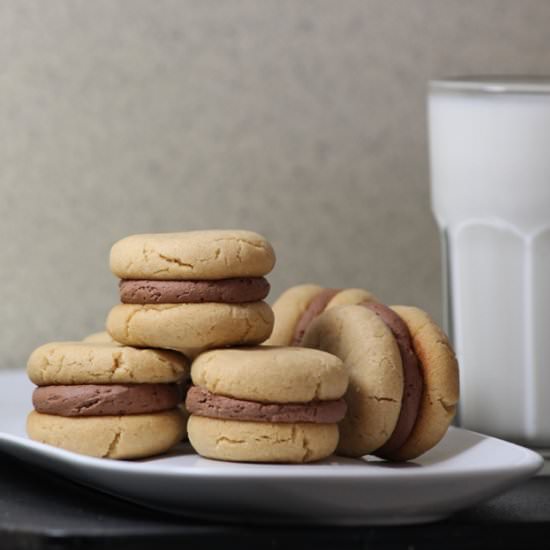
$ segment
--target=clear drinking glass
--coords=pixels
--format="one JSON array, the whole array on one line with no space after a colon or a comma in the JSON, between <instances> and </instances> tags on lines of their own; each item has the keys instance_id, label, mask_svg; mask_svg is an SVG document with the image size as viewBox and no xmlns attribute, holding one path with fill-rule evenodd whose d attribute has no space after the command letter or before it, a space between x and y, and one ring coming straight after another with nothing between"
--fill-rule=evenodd
<instances>
[{"instance_id":1,"label":"clear drinking glass","mask_svg":"<svg viewBox=\"0 0 550 550\"><path fill-rule=\"evenodd\" d=\"M550 448L550 78L466 77L430 81L428 98L432 209L441 232L444 282L444 316L447 330L456 350L460 366L461 392L457 423L464 427L538 448Z\"/></svg>"}]
</instances>

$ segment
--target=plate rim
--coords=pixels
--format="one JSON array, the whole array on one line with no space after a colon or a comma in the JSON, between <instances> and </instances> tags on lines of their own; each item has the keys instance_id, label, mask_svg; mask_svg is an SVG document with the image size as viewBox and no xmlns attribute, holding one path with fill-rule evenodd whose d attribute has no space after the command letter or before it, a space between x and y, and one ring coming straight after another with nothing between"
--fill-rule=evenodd
<instances>
[{"instance_id":1,"label":"plate rim","mask_svg":"<svg viewBox=\"0 0 550 550\"><path fill-rule=\"evenodd\" d=\"M207 459L198 455L186 441L179 444L185 454L168 453L136 461L125 461L87 456L31 440L24 429L23 418L31 409L12 392L6 403L7 418L5 427L10 431L0 430L0 450L39 470L51 472L77 484L147 508L208 520L222 520L231 523L240 523L242 518L225 505L218 506L213 502L201 511L190 509L186 498L178 497L178 502L159 500L158 486L183 488L203 484L210 486L223 485L232 489L238 484L247 486L249 494L257 483L275 489L281 485L291 492L294 485L302 495L300 506L310 507L309 498L319 492L324 498L315 504L315 514L305 513L303 509L286 513L277 508L263 510L254 523L330 525L393 525L415 524L442 519L468 506L495 496L534 475L544 467L544 458L538 451L513 442L452 425L444 436L450 438L449 445L439 456L435 454L423 464L421 456L415 467L373 459L355 460L333 455L321 463L303 464L276 464L232 463ZM384 511L373 509L365 495L385 488L404 492L406 502L412 494L433 490L445 500L436 509L429 498L419 509L417 501L404 507L386 503ZM327 495L341 495L342 491L353 500L355 508L351 511L340 501L326 500ZM7 375L16 385L25 380L25 370L7 370L0 375ZM452 486L458 486L459 501L453 495ZM146 479L148 488L140 486L139 479ZM166 463L171 457L185 460ZM20 391L27 391L22 384Z\"/></svg>"},{"instance_id":2,"label":"plate rim","mask_svg":"<svg viewBox=\"0 0 550 550\"><path fill-rule=\"evenodd\" d=\"M514 474L519 475L535 474L544 466L544 458L536 451L511 442L462 428L452 426L448 429L452 432L468 432L512 450L518 454L518 459L511 463L495 465L484 465L472 468L449 467L442 469L432 469L428 466L416 469L414 475L411 475L411 468L389 465L386 472L383 467L374 474L370 468L363 472L340 469L340 465L322 464L267 464L241 463L246 469L223 468L224 461L210 461L220 465L219 469L210 469L206 467L183 465L177 468L138 462L91 457L31 440L23 437L0 431L0 451L3 447L2 442L36 452L43 457L53 458L58 462L67 462L74 466L104 471L170 477L205 477L219 479L260 479L275 478L279 480L290 479L322 479L328 481L348 479L376 481L401 478L410 479L428 478L432 480L454 478L470 478L478 476ZM154 458L163 459L160 455ZM200 460L210 460L203 457Z\"/></svg>"}]
</instances>

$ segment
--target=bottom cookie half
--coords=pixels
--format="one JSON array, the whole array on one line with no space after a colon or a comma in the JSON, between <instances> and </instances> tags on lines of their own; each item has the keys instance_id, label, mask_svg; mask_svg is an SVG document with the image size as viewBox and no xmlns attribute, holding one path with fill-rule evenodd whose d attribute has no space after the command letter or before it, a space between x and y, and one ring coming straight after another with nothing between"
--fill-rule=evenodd
<instances>
[{"instance_id":1,"label":"bottom cookie half","mask_svg":"<svg viewBox=\"0 0 550 550\"><path fill-rule=\"evenodd\" d=\"M330 456L334 451L338 443L338 429L336 424L293 423L289 424L227 420L191 415L188 424L188 437L195 450L201 455L208 458L231 461L275 463L302 463L316 461Z\"/></svg>"},{"instance_id":2,"label":"bottom cookie half","mask_svg":"<svg viewBox=\"0 0 550 550\"><path fill-rule=\"evenodd\" d=\"M184 413L179 408L168 411L146 414L115 416L65 417L39 413L32 410L27 419L27 433L31 439L67 450L94 457L118 459L142 458L156 455L166 451L182 440L186 430Z\"/></svg>"}]
</instances>

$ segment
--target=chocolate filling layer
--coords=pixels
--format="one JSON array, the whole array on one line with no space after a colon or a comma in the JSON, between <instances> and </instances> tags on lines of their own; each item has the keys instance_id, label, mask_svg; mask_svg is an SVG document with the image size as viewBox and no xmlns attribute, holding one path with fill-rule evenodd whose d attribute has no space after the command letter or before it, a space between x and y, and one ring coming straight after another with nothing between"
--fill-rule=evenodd
<instances>
[{"instance_id":1,"label":"chocolate filling layer","mask_svg":"<svg viewBox=\"0 0 550 550\"><path fill-rule=\"evenodd\" d=\"M365 302L363 305L375 313L390 329L396 340L402 360L404 380L404 389L401 408L397 423L392 434L383 446L376 450L373 454L385 458L402 446L408 438L416 422L421 400L423 388L423 381L418 358L414 350L409 330L404 322L393 310L381 303Z\"/></svg>"},{"instance_id":2,"label":"chocolate filling layer","mask_svg":"<svg viewBox=\"0 0 550 550\"><path fill-rule=\"evenodd\" d=\"M56 385L39 387L34 390L32 398L34 407L37 412L61 416L96 416L138 414L163 411L176 407L182 400L182 388L175 384L91 385Z\"/></svg>"},{"instance_id":3,"label":"chocolate filling layer","mask_svg":"<svg viewBox=\"0 0 550 550\"><path fill-rule=\"evenodd\" d=\"M341 289L324 289L317 294L309 304L299 319L296 325L291 345L296 346L300 345L307 329L313 320L322 313L330 301Z\"/></svg>"},{"instance_id":4,"label":"chocolate filling layer","mask_svg":"<svg viewBox=\"0 0 550 550\"><path fill-rule=\"evenodd\" d=\"M306 403L291 403L285 404L265 403L236 399L214 394L199 386L192 386L186 395L186 407L189 412L196 415L214 418L277 423L295 423L299 422L322 423L336 423L344 418L346 411L346 405L343 399L328 401L317 401Z\"/></svg>"},{"instance_id":5,"label":"chocolate filling layer","mask_svg":"<svg viewBox=\"0 0 550 550\"><path fill-rule=\"evenodd\" d=\"M243 303L261 301L268 295L270 288L268 281L262 277L254 277L252 278L235 278L215 280L178 280L172 281L164 280L121 280L119 284L121 302L135 304L188 303L216 302L227 303Z\"/></svg>"}]
</instances>

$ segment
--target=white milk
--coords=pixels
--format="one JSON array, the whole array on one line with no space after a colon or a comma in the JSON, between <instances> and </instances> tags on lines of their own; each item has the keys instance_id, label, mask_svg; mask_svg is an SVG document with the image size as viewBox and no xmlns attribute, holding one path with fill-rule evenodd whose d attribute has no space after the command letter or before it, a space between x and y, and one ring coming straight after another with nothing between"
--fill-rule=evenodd
<instances>
[{"instance_id":1,"label":"white milk","mask_svg":"<svg viewBox=\"0 0 550 550\"><path fill-rule=\"evenodd\" d=\"M460 367L461 386L459 425L536 447L550 447L550 80L514 81L496 80L483 81L469 80L432 82L429 100L429 127L433 210L442 234L447 329L456 349Z\"/></svg>"}]
</instances>

